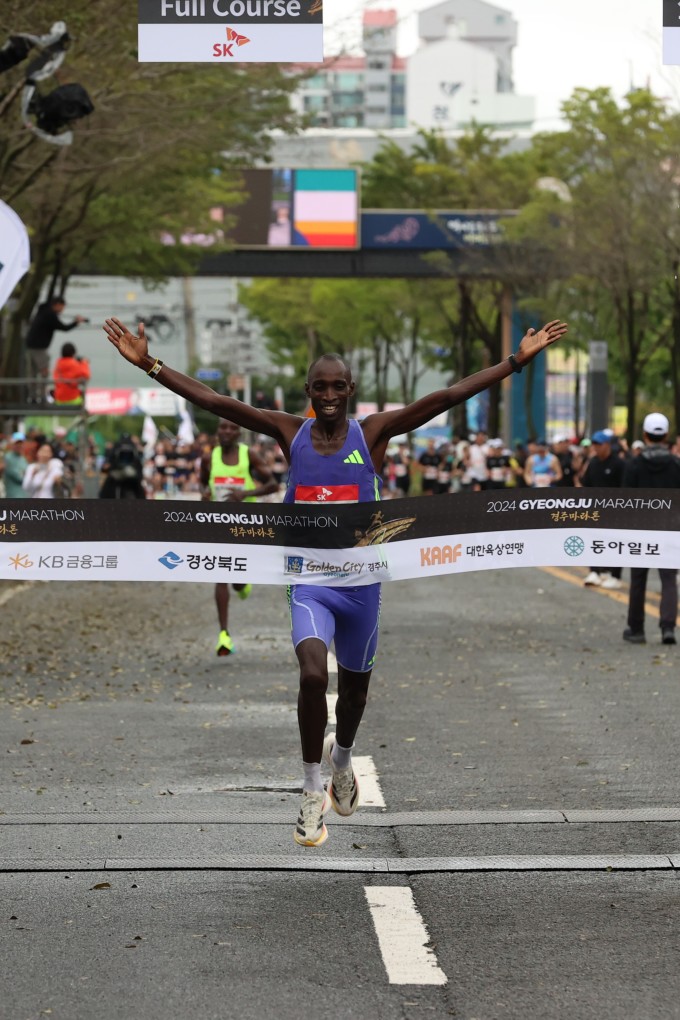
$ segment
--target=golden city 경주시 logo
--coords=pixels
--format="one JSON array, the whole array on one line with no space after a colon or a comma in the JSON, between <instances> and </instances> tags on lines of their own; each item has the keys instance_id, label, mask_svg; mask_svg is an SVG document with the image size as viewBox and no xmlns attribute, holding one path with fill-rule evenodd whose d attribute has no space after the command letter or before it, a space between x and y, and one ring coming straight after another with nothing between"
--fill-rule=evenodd
<instances>
[{"instance_id":1,"label":"golden city \uacbd\uc8fc\uc2dc logo","mask_svg":"<svg viewBox=\"0 0 680 1020\"><path fill-rule=\"evenodd\" d=\"M226 27L227 43L217 43L213 45L213 58L234 57L234 47L240 47L249 43L251 39L237 32L232 28Z\"/></svg>"},{"instance_id":2,"label":"golden city \uacbd\uc8fc\uc2dc logo","mask_svg":"<svg viewBox=\"0 0 680 1020\"><path fill-rule=\"evenodd\" d=\"M20 569L26 569L33 566L33 560L32 562L27 554L19 553L9 557L10 566L13 566L16 572Z\"/></svg>"}]
</instances>

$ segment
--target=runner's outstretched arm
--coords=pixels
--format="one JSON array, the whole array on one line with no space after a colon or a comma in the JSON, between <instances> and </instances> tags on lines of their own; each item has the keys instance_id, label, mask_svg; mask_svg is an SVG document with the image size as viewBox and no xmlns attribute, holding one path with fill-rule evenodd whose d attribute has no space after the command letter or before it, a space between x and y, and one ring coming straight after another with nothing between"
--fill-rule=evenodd
<instances>
[{"instance_id":1,"label":"runner's outstretched arm","mask_svg":"<svg viewBox=\"0 0 680 1020\"><path fill-rule=\"evenodd\" d=\"M363 423L365 436L370 450L393 437L413 430L423 425L439 414L445 412L511 375L513 368L508 358L501 363L472 375L447 388L432 393L399 410L378 413L367 417ZM541 351L561 338L567 331L567 324L554 319L537 332L531 327L524 336L514 357L518 367L522 368L534 359Z\"/></svg>"},{"instance_id":2,"label":"runner's outstretched arm","mask_svg":"<svg viewBox=\"0 0 680 1020\"><path fill-rule=\"evenodd\" d=\"M208 386L163 364L159 372L154 374L154 378L164 386L184 398L221 418L226 418L247 429L267 435L277 440L285 455L288 456L290 444L304 419L284 412L259 409L237 399L217 393ZM109 318L103 327L110 341L127 361L149 373L159 359L148 354L148 345L143 323L139 323L139 335L132 334L118 318Z\"/></svg>"}]
</instances>

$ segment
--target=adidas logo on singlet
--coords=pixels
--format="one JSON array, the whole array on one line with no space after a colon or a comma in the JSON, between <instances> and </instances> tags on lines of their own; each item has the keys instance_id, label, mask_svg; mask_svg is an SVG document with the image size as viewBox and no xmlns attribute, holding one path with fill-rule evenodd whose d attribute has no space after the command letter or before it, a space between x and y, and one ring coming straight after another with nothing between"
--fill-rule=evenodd
<instances>
[{"instance_id":1,"label":"adidas logo on singlet","mask_svg":"<svg viewBox=\"0 0 680 1020\"><path fill-rule=\"evenodd\" d=\"M355 449L348 457L344 459L344 463L360 464L364 464L364 461L359 451Z\"/></svg>"}]
</instances>

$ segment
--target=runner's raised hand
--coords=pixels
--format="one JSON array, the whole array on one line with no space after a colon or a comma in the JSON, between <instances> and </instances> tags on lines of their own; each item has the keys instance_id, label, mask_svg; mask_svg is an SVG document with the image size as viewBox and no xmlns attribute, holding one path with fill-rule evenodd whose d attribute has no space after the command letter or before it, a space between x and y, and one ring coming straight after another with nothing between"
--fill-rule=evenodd
<instances>
[{"instance_id":1,"label":"runner's raised hand","mask_svg":"<svg viewBox=\"0 0 680 1020\"><path fill-rule=\"evenodd\" d=\"M519 355L518 362L523 365L533 359L543 349L561 339L568 330L567 324L558 320L551 320L539 331L529 328L520 343L517 354Z\"/></svg>"},{"instance_id":2,"label":"runner's raised hand","mask_svg":"<svg viewBox=\"0 0 680 1020\"><path fill-rule=\"evenodd\" d=\"M130 332L124 324L117 318L105 319L103 328L109 340L118 350L123 357L135 366L141 366L144 358L148 355L148 345L143 322L139 322L139 334L136 336Z\"/></svg>"}]
</instances>

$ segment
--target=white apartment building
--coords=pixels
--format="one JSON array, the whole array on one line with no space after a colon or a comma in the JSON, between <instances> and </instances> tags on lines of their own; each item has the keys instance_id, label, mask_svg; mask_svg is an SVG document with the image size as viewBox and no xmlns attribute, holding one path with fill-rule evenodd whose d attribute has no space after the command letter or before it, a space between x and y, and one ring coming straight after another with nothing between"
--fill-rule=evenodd
<instances>
[{"instance_id":1,"label":"white apartment building","mask_svg":"<svg viewBox=\"0 0 680 1020\"><path fill-rule=\"evenodd\" d=\"M517 41L518 25L508 10L482 0L444 0L418 14L418 48L407 58L397 55L397 12L393 9L365 11L363 18L363 55L339 55L309 69L315 72L303 82L293 101L296 108L310 117L312 127L319 129L364 129L437 128L447 131L461 131L473 121L503 130L531 130L535 114L535 98L516 95L513 84L512 53Z\"/></svg>"}]
</instances>

